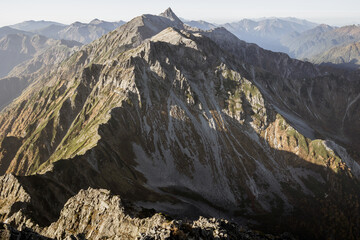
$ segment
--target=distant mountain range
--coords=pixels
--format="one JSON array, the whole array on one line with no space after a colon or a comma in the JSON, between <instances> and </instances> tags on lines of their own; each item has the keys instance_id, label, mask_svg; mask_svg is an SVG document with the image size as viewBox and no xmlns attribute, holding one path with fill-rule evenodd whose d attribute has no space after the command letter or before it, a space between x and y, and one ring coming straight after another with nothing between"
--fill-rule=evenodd
<instances>
[{"instance_id":1,"label":"distant mountain range","mask_svg":"<svg viewBox=\"0 0 360 240\"><path fill-rule=\"evenodd\" d=\"M14 67L23 62L30 59L53 46L58 46L59 42L54 40L61 40L74 41L71 45L78 46L82 44L86 44L101 37L103 35L115 29L125 23L124 21L114 22L108 22L97 19L93 19L90 23L84 23L76 22L70 25L65 25L60 23L49 21L27 21L13 25L0 28L0 78L6 76Z\"/></svg>"},{"instance_id":2,"label":"distant mountain range","mask_svg":"<svg viewBox=\"0 0 360 240\"><path fill-rule=\"evenodd\" d=\"M53 25L56 26L63 27L67 25L61 23L50 21L46 21L42 20L40 21L28 20L30 21L26 21L12 25L8 26L10 27L18 30L27 31L31 32L34 31L36 32L37 30L45 28Z\"/></svg>"},{"instance_id":3,"label":"distant mountain range","mask_svg":"<svg viewBox=\"0 0 360 240\"><path fill-rule=\"evenodd\" d=\"M63 28L56 32L57 28L54 32L54 26L51 26L45 29L40 30L38 34L42 34L46 35L49 34L48 36L58 39L62 39L73 40L86 44L91 42L99 38L103 35L111 31L124 24L125 22L121 21L117 22L108 22L99 20L95 19L86 25L86 23L76 22L68 26L63 27Z\"/></svg>"},{"instance_id":4,"label":"distant mountain range","mask_svg":"<svg viewBox=\"0 0 360 240\"><path fill-rule=\"evenodd\" d=\"M264 18L259 20L244 19L240 21L218 25L211 23L203 21L186 21L185 23L190 26L199 28L203 30L208 30L212 28L219 27L224 27L235 35L240 39L248 42L255 43L264 48L269 50L276 51L287 52L287 48L280 42L283 38L293 33L301 33L314 27L318 25L318 24L305 20L294 18Z\"/></svg>"},{"instance_id":5,"label":"distant mountain range","mask_svg":"<svg viewBox=\"0 0 360 240\"><path fill-rule=\"evenodd\" d=\"M75 23L69 25L65 25L60 23L48 21L27 21L13 25L9 26L15 29L30 32L39 34L50 38L72 40L80 42L84 44L89 43L94 40L124 24L124 21L112 22L103 21L98 19L95 19L88 23L75 22Z\"/></svg>"},{"instance_id":6,"label":"distant mountain range","mask_svg":"<svg viewBox=\"0 0 360 240\"><path fill-rule=\"evenodd\" d=\"M317 24L303 20L293 19L288 19L272 18L259 21L255 21L247 19L238 22L226 24L225 23L224 27L241 39L248 42L252 42L257 44L262 47L273 51L277 51L286 52L286 48L281 44L281 39L290 34L294 32L302 32L312 28L316 26Z\"/></svg>"},{"instance_id":7,"label":"distant mountain range","mask_svg":"<svg viewBox=\"0 0 360 240\"><path fill-rule=\"evenodd\" d=\"M263 48L278 52L284 52L295 58L307 60L317 64L327 63L336 64L340 67L351 68L357 68L359 64L358 60L360 57L355 43L360 41L360 27L355 25L338 28L327 25L320 25L306 20L294 18L263 18L261 19L244 19L240 21L220 25L203 21L185 21L185 24L204 30L208 30L223 27L244 41L256 44ZM62 39L74 41L84 44L88 44L125 23L125 21L111 22L95 19L87 23L76 22L69 25L51 21L37 21L31 20L5 27L0 28L0 37L1 41L0 56L3 60L0 67L0 77L4 77L8 73L17 65L34 56L35 51L42 49L34 47L29 48L29 42L27 42L32 36L39 35L43 36L49 39ZM25 41L19 49L21 38ZM10 46L17 46L12 48L18 51L12 51Z\"/></svg>"},{"instance_id":8,"label":"distant mountain range","mask_svg":"<svg viewBox=\"0 0 360 240\"><path fill-rule=\"evenodd\" d=\"M257 20L244 19L238 22L228 23L219 25L203 21L185 21L187 25L204 30L209 30L218 27L223 27L234 34L240 39L249 42L254 43L266 49L278 52L284 52L295 58L306 60L319 64L327 62L335 64L339 67L352 68L358 68L360 63L357 60L360 56L355 43L360 41L360 25L355 25L340 27L334 27L323 24L320 25L309 21L295 18L265 18Z\"/></svg>"}]
</instances>

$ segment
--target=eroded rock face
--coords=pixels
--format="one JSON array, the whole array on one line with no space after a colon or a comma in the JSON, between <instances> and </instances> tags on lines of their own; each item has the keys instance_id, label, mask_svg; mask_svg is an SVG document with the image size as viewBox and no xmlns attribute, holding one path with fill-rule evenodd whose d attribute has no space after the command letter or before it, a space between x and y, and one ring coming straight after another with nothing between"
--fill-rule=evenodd
<instances>
[{"instance_id":1,"label":"eroded rock face","mask_svg":"<svg viewBox=\"0 0 360 240\"><path fill-rule=\"evenodd\" d=\"M155 226L160 226L166 222L165 217L158 215L145 219L132 218L128 215L124 213L124 208L119 197L117 196L112 196L108 190L101 190L90 189L86 190L82 190L67 202L60 214L60 218L41 232L45 235L54 238L61 239L71 235L81 234L87 239L118 238L122 237L131 239L135 239L141 232L145 232L154 227Z\"/></svg>"}]
</instances>

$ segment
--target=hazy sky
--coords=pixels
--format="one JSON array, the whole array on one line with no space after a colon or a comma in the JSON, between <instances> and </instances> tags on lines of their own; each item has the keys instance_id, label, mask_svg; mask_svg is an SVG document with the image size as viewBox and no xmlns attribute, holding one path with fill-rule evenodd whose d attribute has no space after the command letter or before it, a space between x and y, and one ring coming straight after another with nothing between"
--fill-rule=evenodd
<instances>
[{"instance_id":1,"label":"hazy sky","mask_svg":"<svg viewBox=\"0 0 360 240\"><path fill-rule=\"evenodd\" d=\"M111 21L125 20L127 21L136 16L146 13L157 14L169 7L180 17L195 20L203 20L221 23L239 20L243 18L275 17L286 17L291 16L334 25L360 24L360 0L343 0L339 1L329 0L209 0L205 1L193 0L129 0L125 1L119 0L10 0L0 0L0 26L8 25L28 20L49 20L56 21L68 24L75 21L88 22L95 18Z\"/></svg>"}]
</instances>

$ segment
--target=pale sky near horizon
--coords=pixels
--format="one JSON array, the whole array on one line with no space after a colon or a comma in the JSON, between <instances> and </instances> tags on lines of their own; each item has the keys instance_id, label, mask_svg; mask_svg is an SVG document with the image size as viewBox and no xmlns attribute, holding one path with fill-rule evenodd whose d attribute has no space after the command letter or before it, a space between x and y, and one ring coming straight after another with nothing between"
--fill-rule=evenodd
<instances>
[{"instance_id":1,"label":"pale sky near horizon","mask_svg":"<svg viewBox=\"0 0 360 240\"><path fill-rule=\"evenodd\" d=\"M259 0L209 0L205 1L185 0L178 1L172 0L132 0L128 1L116 0L47 0L0 0L0 27L17 23L28 20L46 20L59 22L69 24L77 21L84 22L88 22L95 18L110 21L117 21L121 20L128 21L135 17L145 13L154 14L159 14L169 7L180 17L192 20L203 20L218 23L232 22L246 18L277 17L295 17L317 22L338 26L352 24L360 24L360 0L344 0L340 1L328 0Z\"/></svg>"}]
</instances>

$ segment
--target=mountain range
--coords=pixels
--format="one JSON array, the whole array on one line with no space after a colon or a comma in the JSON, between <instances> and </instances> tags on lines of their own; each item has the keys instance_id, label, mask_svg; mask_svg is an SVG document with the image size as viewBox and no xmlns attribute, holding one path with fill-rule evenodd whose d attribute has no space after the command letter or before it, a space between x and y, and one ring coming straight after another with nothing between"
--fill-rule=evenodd
<instances>
[{"instance_id":1,"label":"mountain range","mask_svg":"<svg viewBox=\"0 0 360 240\"><path fill-rule=\"evenodd\" d=\"M352 48L350 45L360 41L360 26L355 25L340 27L334 27L327 25L314 23L304 20L293 18L266 18L258 20L244 19L238 22L228 23L220 25L210 23L203 21L184 21L187 25L205 30L213 29L217 27L224 27L242 40L259 45L261 47L273 51L286 53L295 58L310 61L314 63L319 64L328 62L334 64L338 67L350 68L355 69L360 68L357 59L360 57L354 44ZM343 54L346 57L342 58Z\"/></svg>"},{"instance_id":2,"label":"mountain range","mask_svg":"<svg viewBox=\"0 0 360 240\"><path fill-rule=\"evenodd\" d=\"M50 21L46 21L42 20L38 21L30 20L31 21L26 21L12 25L8 26L14 29L30 32L38 31L40 29L46 28L52 26L54 26L63 27L67 25L61 23Z\"/></svg>"},{"instance_id":3,"label":"mountain range","mask_svg":"<svg viewBox=\"0 0 360 240\"><path fill-rule=\"evenodd\" d=\"M355 25L338 28L323 24L320 25L306 20L287 17L289 18L276 18L246 19L236 22L221 24L210 23L205 21L192 21L184 20L185 24L204 30L208 30L220 27L224 27L242 40L259 45L261 47L273 51L286 53L295 58L310 61L319 65L325 61L334 64L341 68L346 68L357 69L358 65L356 59L359 55L354 48L348 48L346 54L352 58L339 60L339 54L347 50L343 50L336 54L335 49L330 51L331 48L338 48L359 41L359 27ZM87 24L85 23L76 22L70 25L65 25L60 23L48 21L27 21L0 29L0 37L10 33L20 33L30 35L37 34L45 36L49 38L72 40L87 44L120 26L125 23L124 21L114 22L107 22L102 20L94 19ZM331 53L338 60L332 60ZM321 61L322 57L324 61Z\"/></svg>"},{"instance_id":4,"label":"mountain range","mask_svg":"<svg viewBox=\"0 0 360 240\"><path fill-rule=\"evenodd\" d=\"M88 24L77 22L70 25L66 25L59 23L48 21L28 21L6 27L0 28L0 78L8 76L13 77L22 73L32 73L39 70L45 65L50 65L60 62L74 52L74 46L77 50L83 43L88 43L113 30L124 23L123 21L115 22L109 22L95 19ZM29 80L23 80L21 85L17 79L11 82L5 80L0 83L2 86L0 97L0 110L13 99L10 95L18 96L15 92L20 93L23 88L19 86L27 86ZM1 92L3 88L6 92Z\"/></svg>"},{"instance_id":5,"label":"mountain range","mask_svg":"<svg viewBox=\"0 0 360 240\"><path fill-rule=\"evenodd\" d=\"M126 22L122 21L114 22L109 22L97 19L95 19L87 23L76 22L69 25L65 25L60 23L45 21L27 21L17 24L8 26L22 31L26 31L38 34L45 36L49 38L71 40L80 42L86 44L91 42L96 39L120 26Z\"/></svg>"},{"instance_id":6,"label":"mountain range","mask_svg":"<svg viewBox=\"0 0 360 240\"><path fill-rule=\"evenodd\" d=\"M291 34L296 33L301 33L305 31L313 28L317 26L318 24L304 20L293 18L265 18L258 20L246 19L236 22L228 23L220 25L209 23L202 21L186 21L185 23L191 26L206 30L217 27L223 27L235 35L240 39L251 43L255 43L264 48L274 51L283 52L287 52L287 48L282 44L281 40Z\"/></svg>"},{"instance_id":7,"label":"mountain range","mask_svg":"<svg viewBox=\"0 0 360 240\"><path fill-rule=\"evenodd\" d=\"M56 49L46 54L38 54L13 70L8 77L0 80L0 91L4 88L1 83L21 83L12 94L9 90L7 100L13 100L0 113L0 208L1 234L58 239L104 239L108 238L157 239L358 239L360 218L359 204L360 148L360 84L357 71L341 71L290 58L287 54L266 50L255 44L242 41L224 27L202 30L183 23L170 8L158 16L148 14L137 17L80 48L77 42L43 39L42 44L55 41ZM281 20L267 20L275 26L285 26ZM276 35L274 31L266 31L259 27L259 34ZM30 70L37 62L43 63L36 71ZM302 24L292 19L294 28ZM34 40L44 38L34 34ZM73 27L81 28L81 24L75 23ZM247 227L261 231L248 231Z\"/></svg>"}]
</instances>

